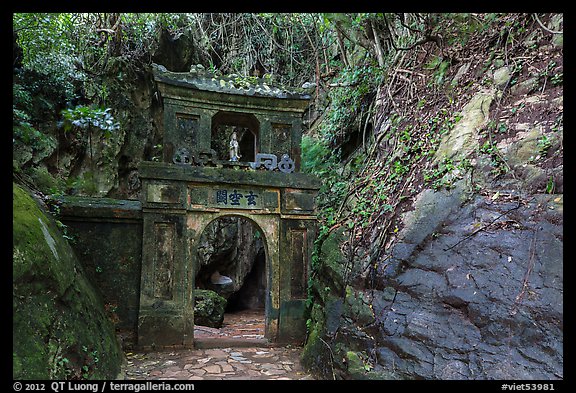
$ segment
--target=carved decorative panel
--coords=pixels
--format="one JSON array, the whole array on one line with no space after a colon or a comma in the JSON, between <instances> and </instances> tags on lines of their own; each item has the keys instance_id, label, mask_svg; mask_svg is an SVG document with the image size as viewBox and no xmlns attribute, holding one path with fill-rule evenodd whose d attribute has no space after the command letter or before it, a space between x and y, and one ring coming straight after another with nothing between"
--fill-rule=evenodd
<instances>
[{"instance_id":1,"label":"carved decorative panel","mask_svg":"<svg viewBox=\"0 0 576 393\"><path fill-rule=\"evenodd\" d=\"M174 258L175 226L171 223L156 223L154 228L156 249L154 261L154 297L167 300L171 300L173 295L173 289L174 279L173 275L174 269Z\"/></svg>"},{"instance_id":2,"label":"carved decorative panel","mask_svg":"<svg viewBox=\"0 0 576 393\"><path fill-rule=\"evenodd\" d=\"M291 270L291 299L299 299L306 298L307 294L307 248L306 229L302 230L290 230L290 251L292 255L291 259L292 263Z\"/></svg>"}]
</instances>

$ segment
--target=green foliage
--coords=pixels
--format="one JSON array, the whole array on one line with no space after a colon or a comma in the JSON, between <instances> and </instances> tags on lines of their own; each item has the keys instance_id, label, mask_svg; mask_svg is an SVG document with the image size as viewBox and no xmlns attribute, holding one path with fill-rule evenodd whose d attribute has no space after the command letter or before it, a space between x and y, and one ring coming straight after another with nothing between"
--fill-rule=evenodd
<instances>
[{"instance_id":1,"label":"green foliage","mask_svg":"<svg viewBox=\"0 0 576 393\"><path fill-rule=\"evenodd\" d=\"M329 175L336 167L338 163L331 151L322 140L308 135L303 135L302 140L302 163L301 167L303 172L313 174L317 176L322 177Z\"/></svg>"},{"instance_id":2,"label":"green foliage","mask_svg":"<svg viewBox=\"0 0 576 393\"><path fill-rule=\"evenodd\" d=\"M463 174L473 168L469 159L464 159L459 162L454 162L452 158L445 157L438 165L433 168L424 171L423 176L425 182L431 185L432 189L439 190L443 188L449 190L454 187L454 181L462 178Z\"/></svg>"},{"instance_id":3,"label":"green foliage","mask_svg":"<svg viewBox=\"0 0 576 393\"><path fill-rule=\"evenodd\" d=\"M450 64L449 62L445 60L440 56L435 56L425 65L424 69L433 70L433 76L432 81L436 84L440 86L443 84L445 76L449 68Z\"/></svg>"},{"instance_id":4,"label":"green foliage","mask_svg":"<svg viewBox=\"0 0 576 393\"><path fill-rule=\"evenodd\" d=\"M34 109L39 98L38 96L33 97L31 89L35 86L28 87L18 83L13 83L13 143L28 145L39 149L49 144L49 137L40 131L33 125L36 121L33 117Z\"/></svg>"},{"instance_id":5,"label":"green foliage","mask_svg":"<svg viewBox=\"0 0 576 393\"><path fill-rule=\"evenodd\" d=\"M445 37L446 45L450 46L455 45L465 45L473 33L485 30L489 28L495 20L495 14L485 14L481 15L466 13L447 13L442 15L442 23L438 24L437 29L441 30L441 34Z\"/></svg>"},{"instance_id":6,"label":"green foliage","mask_svg":"<svg viewBox=\"0 0 576 393\"><path fill-rule=\"evenodd\" d=\"M106 138L110 138L113 131L119 130L119 123L115 122L114 118L110 112L112 108L92 108L85 106L76 106L78 107L63 110L62 112L63 120L62 125L65 132L69 131L76 127L84 129L93 127L101 130Z\"/></svg>"},{"instance_id":7,"label":"green foliage","mask_svg":"<svg viewBox=\"0 0 576 393\"><path fill-rule=\"evenodd\" d=\"M347 188L347 182L339 174L339 164L337 157L322 139L313 138L305 135L302 139L302 172L309 173L315 175L322 179L323 181L318 197L318 203L320 211L320 218L325 221L325 225L332 226L335 222L336 209L340 202Z\"/></svg>"},{"instance_id":8,"label":"green foliage","mask_svg":"<svg viewBox=\"0 0 576 393\"><path fill-rule=\"evenodd\" d=\"M563 83L563 72L553 74L550 78L551 84L554 86L562 85Z\"/></svg>"},{"instance_id":9,"label":"green foliage","mask_svg":"<svg viewBox=\"0 0 576 393\"><path fill-rule=\"evenodd\" d=\"M247 89L254 85L258 84L258 78L254 76L239 76L237 75L233 77L232 82L236 88L242 88Z\"/></svg>"},{"instance_id":10,"label":"green foliage","mask_svg":"<svg viewBox=\"0 0 576 393\"><path fill-rule=\"evenodd\" d=\"M488 140L479 148L480 153L486 154L490 156L491 160L490 165L493 167L492 172L493 175L498 175L506 173L507 169L506 164L502 158L498 148L495 144Z\"/></svg>"},{"instance_id":11,"label":"green foliage","mask_svg":"<svg viewBox=\"0 0 576 393\"><path fill-rule=\"evenodd\" d=\"M50 13L14 13L13 18L13 28L17 35L19 45L22 49L23 55L22 64L28 69L50 77L62 90L65 96L72 98L74 94L74 83L85 79L85 74L78 69L74 43L79 37L77 27L72 14Z\"/></svg>"},{"instance_id":12,"label":"green foliage","mask_svg":"<svg viewBox=\"0 0 576 393\"><path fill-rule=\"evenodd\" d=\"M378 85L383 81L384 73L377 65L368 63L360 66L345 68L335 80L336 87L330 90L329 94L329 98L331 102L327 112L325 120L321 123L321 131L322 137L330 141L331 145L336 145L338 140L344 138L346 130L352 127L358 118L362 110L367 111L369 103L368 100L374 93Z\"/></svg>"},{"instance_id":13,"label":"green foliage","mask_svg":"<svg viewBox=\"0 0 576 393\"><path fill-rule=\"evenodd\" d=\"M97 193L98 189L96 184L94 180L94 176L93 172L86 172L81 175L76 177L72 177L68 179L67 184L68 189L73 190L73 193L79 192L86 195L93 195Z\"/></svg>"},{"instance_id":14,"label":"green foliage","mask_svg":"<svg viewBox=\"0 0 576 393\"><path fill-rule=\"evenodd\" d=\"M44 145L48 143L48 137L39 131L31 125L29 121L23 120L28 118L24 112L20 112L17 109L14 113L19 112L18 116L21 118L16 120L13 129L13 144L18 142L35 147L39 147ZM23 115L22 117L19 115Z\"/></svg>"},{"instance_id":15,"label":"green foliage","mask_svg":"<svg viewBox=\"0 0 576 393\"><path fill-rule=\"evenodd\" d=\"M547 135L543 135L538 139L537 146L539 154L543 157L547 155L548 151L552 145L551 137L550 139Z\"/></svg>"},{"instance_id":16,"label":"green foliage","mask_svg":"<svg viewBox=\"0 0 576 393\"><path fill-rule=\"evenodd\" d=\"M546 186L546 193L549 194L553 194L555 189L555 184L554 177L552 176L550 176Z\"/></svg>"},{"instance_id":17,"label":"green foliage","mask_svg":"<svg viewBox=\"0 0 576 393\"><path fill-rule=\"evenodd\" d=\"M68 378L72 373L73 372L71 368L70 361L67 357L63 357L59 355L56 360L53 371L52 370L53 374L54 377L58 377L61 379L68 379Z\"/></svg>"},{"instance_id":18,"label":"green foliage","mask_svg":"<svg viewBox=\"0 0 576 393\"><path fill-rule=\"evenodd\" d=\"M508 126L505 122L501 122L497 123L493 120L490 120L487 125L485 131L490 132L492 132L496 134L501 133L506 133L508 130Z\"/></svg>"}]
</instances>

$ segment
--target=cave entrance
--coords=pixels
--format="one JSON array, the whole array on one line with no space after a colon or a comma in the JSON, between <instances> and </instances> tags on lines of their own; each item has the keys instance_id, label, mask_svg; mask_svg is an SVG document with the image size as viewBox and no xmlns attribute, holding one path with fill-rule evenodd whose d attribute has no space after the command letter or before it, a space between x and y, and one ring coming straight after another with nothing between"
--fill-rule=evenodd
<instances>
[{"instance_id":1,"label":"cave entrance","mask_svg":"<svg viewBox=\"0 0 576 393\"><path fill-rule=\"evenodd\" d=\"M265 314L267 295L267 271L265 239L262 231L252 220L239 216L222 216L209 223L201 234L196 253L197 259L195 282L196 299L195 304L195 344L206 347L211 343L221 345L223 340L265 340Z\"/></svg>"}]
</instances>

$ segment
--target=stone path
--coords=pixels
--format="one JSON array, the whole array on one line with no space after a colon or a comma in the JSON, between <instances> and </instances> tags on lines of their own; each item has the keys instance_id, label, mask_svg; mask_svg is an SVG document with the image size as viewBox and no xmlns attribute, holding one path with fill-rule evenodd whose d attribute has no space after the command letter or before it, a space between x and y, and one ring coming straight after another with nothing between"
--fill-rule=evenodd
<instances>
[{"instance_id":1,"label":"stone path","mask_svg":"<svg viewBox=\"0 0 576 393\"><path fill-rule=\"evenodd\" d=\"M124 375L126 380L234 380L243 379L310 380L315 379L301 368L299 357L301 353L301 348L279 347L245 347L241 348L184 349L159 352L130 352L126 353L127 365Z\"/></svg>"},{"instance_id":2,"label":"stone path","mask_svg":"<svg viewBox=\"0 0 576 393\"><path fill-rule=\"evenodd\" d=\"M264 340L264 310L245 310L240 312L230 313L225 313L222 327L218 329L204 326L195 326L194 335L196 340L225 339Z\"/></svg>"},{"instance_id":3,"label":"stone path","mask_svg":"<svg viewBox=\"0 0 576 393\"><path fill-rule=\"evenodd\" d=\"M301 347L270 346L264 336L264 318L263 311L248 310L225 315L223 326L219 329L202 326L195 326L195 349L169 349L161 351L146 351L126 350L127 363L124 372L124 379L129 380L210 380L249 379L310 380L315 379L303 370L300 364Z\"/></svg>"}]
</instances>

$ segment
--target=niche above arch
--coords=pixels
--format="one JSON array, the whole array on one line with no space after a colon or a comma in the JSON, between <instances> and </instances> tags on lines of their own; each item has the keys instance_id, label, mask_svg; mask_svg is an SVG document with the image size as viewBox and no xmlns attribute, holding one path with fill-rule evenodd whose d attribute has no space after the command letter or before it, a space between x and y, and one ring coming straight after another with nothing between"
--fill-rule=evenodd
<instances>
[{"instance_id":1,"label":"niche above arch","mask_svg":"<svg viewBox=\"0 0 576 393\"><path fill-rule=\"evenodd\" d=\"M259 150L259 145L260 123L254 115L250 114L235 112L220 111L213 116L211 120L211 149L215 150L219 160L229 160L229 143L233 132L236 131L239 144L240 162L251 162L255 161L255 157Z\"/></svg>"}]
</instances>

